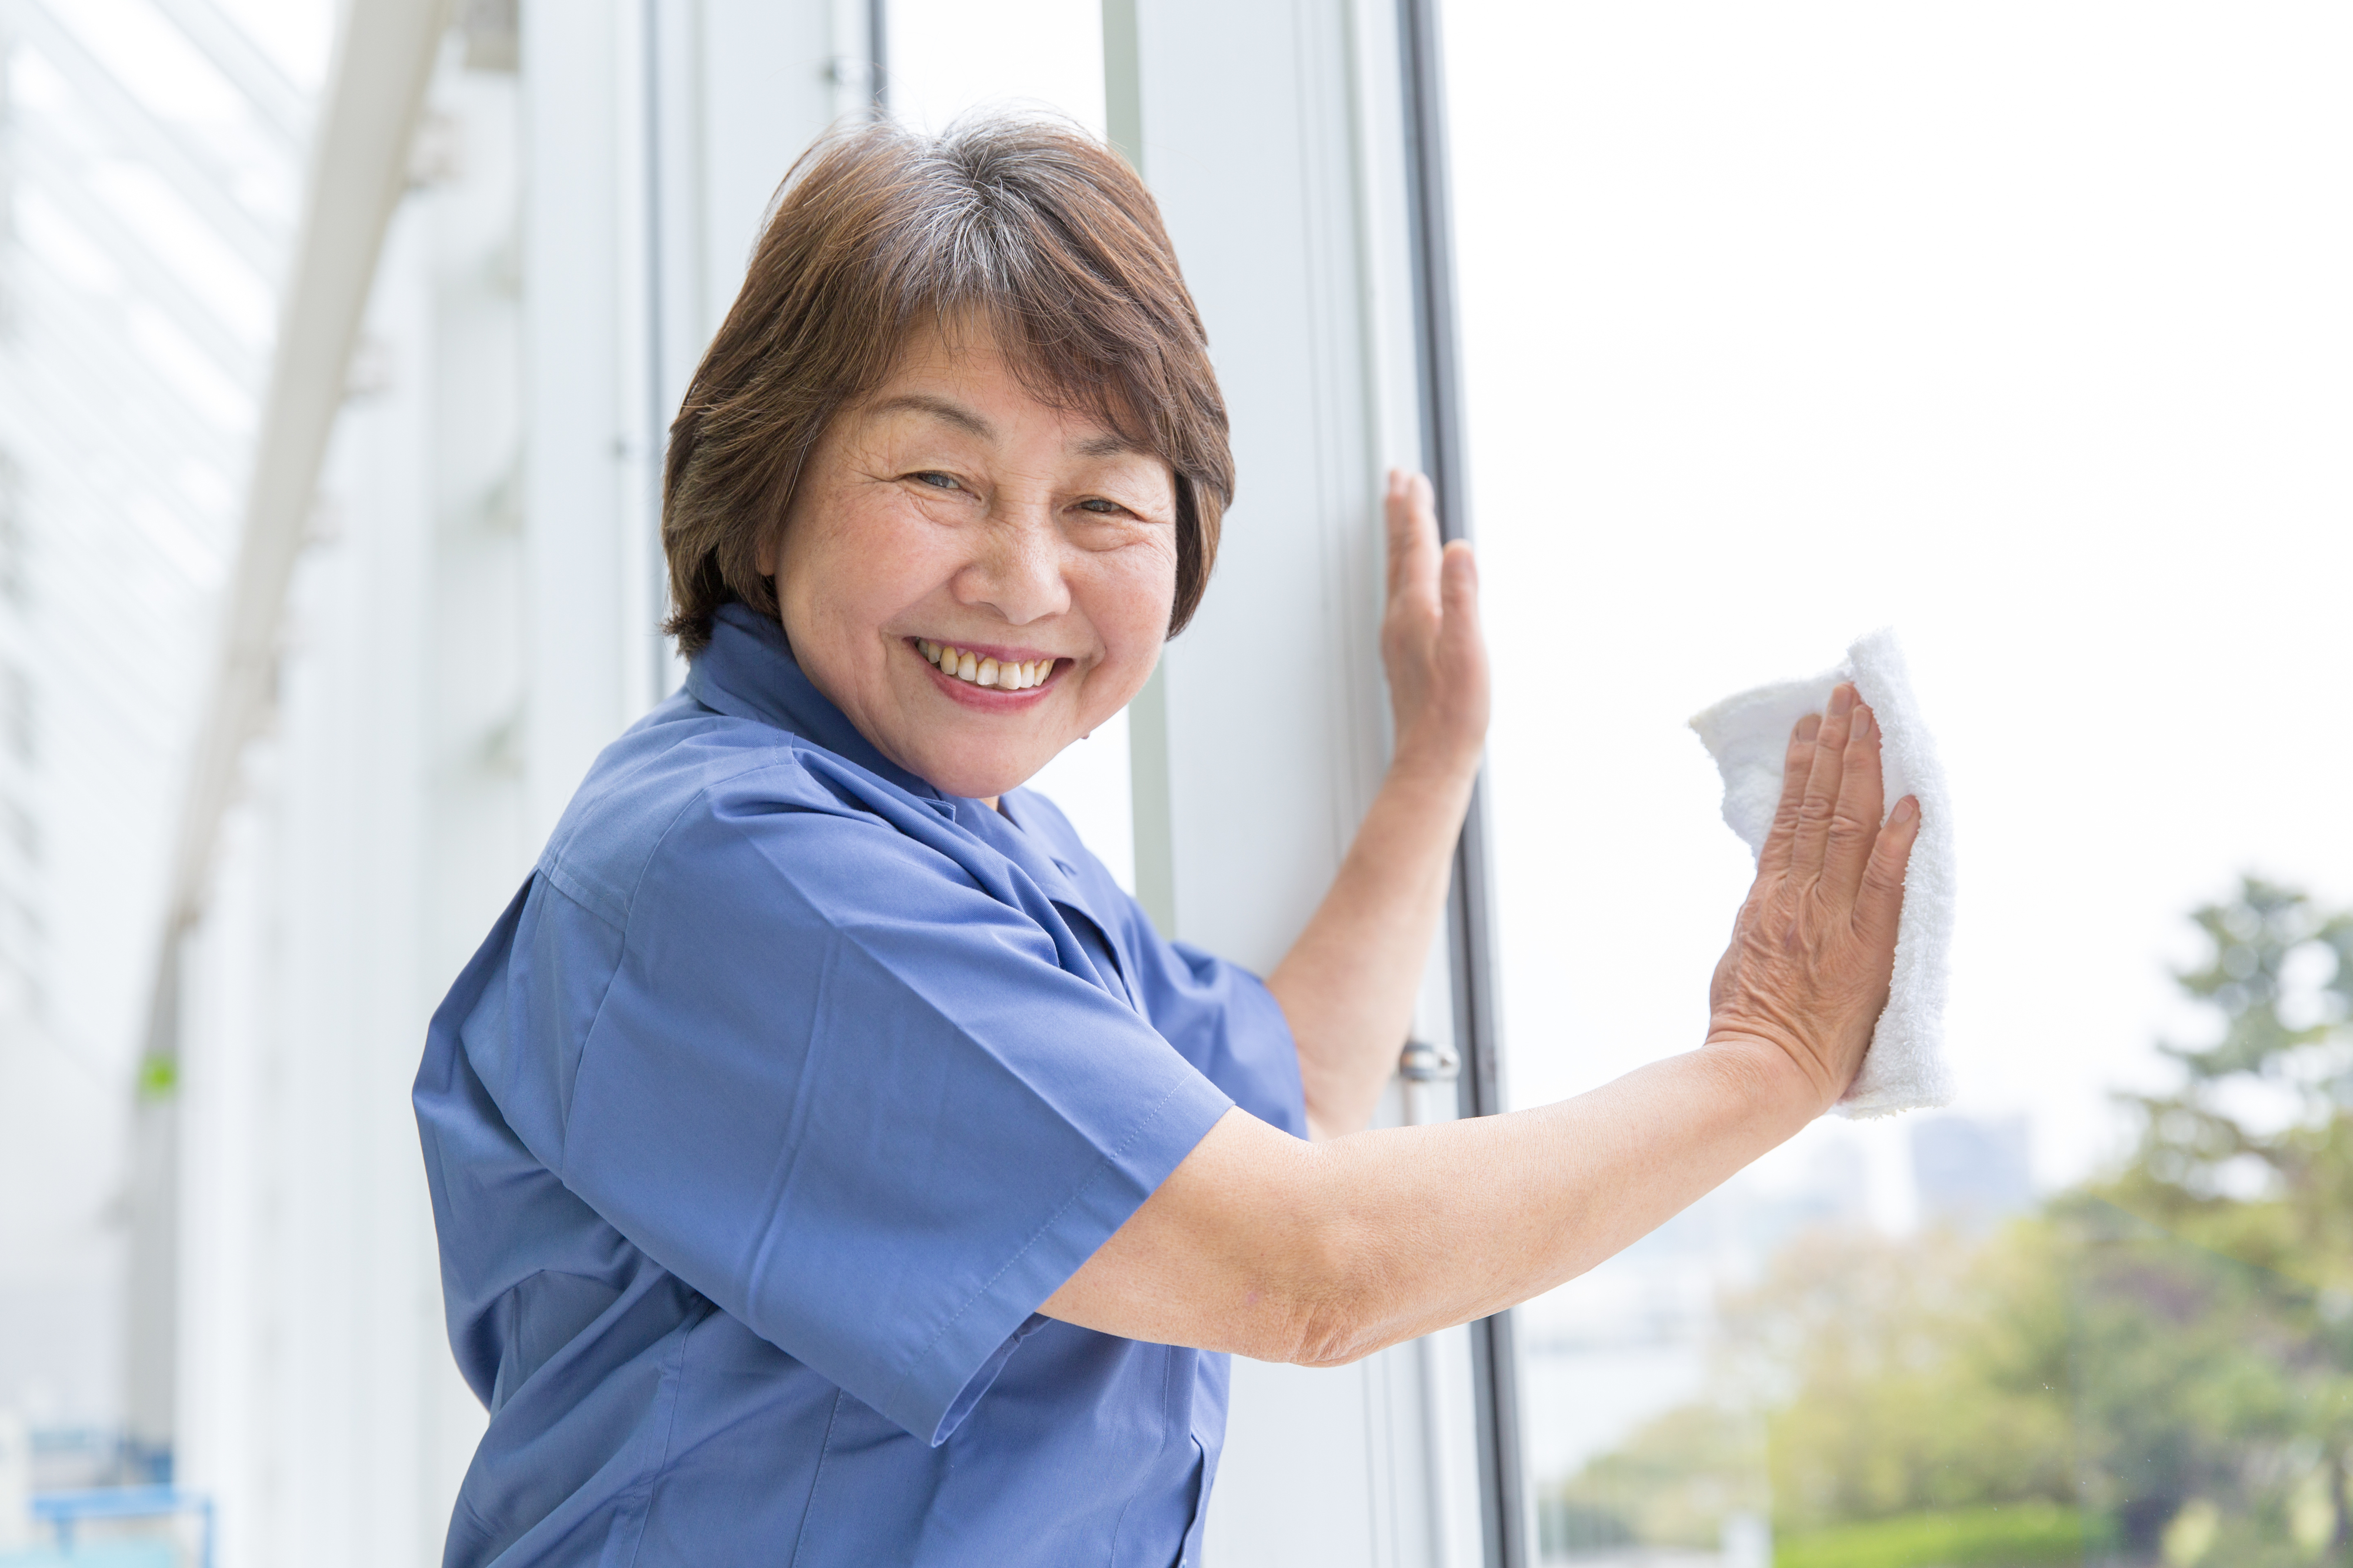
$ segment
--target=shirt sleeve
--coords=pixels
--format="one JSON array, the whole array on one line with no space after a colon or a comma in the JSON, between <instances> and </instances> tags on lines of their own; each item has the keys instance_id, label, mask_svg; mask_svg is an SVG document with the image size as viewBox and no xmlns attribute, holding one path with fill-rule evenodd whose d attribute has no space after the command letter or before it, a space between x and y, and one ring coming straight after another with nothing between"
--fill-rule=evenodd
<instances>
[{"instance_id":1,"label":"shirt sleeve","mask_svg":"<svg viewBox=\"0 0 2353 1568\"><path fill-rule=\"evenodd\" d=\"M989 894L945 854L865 814L744 790L685 813L666 833L630 900L617 966L580 1043L557 1173L629 1241L765 1338L927 1442L943 1442L992 1380L1030 1315L1163 1181L1232 1103L1130 1006L1060 966L1055 937L1037 916Z\"/></svg>"},{"instance_id":2,"label":"shirt sleeve","mask_svg":"<svg viewBox=\"0 0 2353 1568\"><path fill-rule=\"evenodd\" d=\"M1164 938L1136 899L1123 889L1050 798L1031 788L1019 793L1020 814L1048 843L1124 955L1138 1001L1155 1029L1189 1062L1242 1110L1302 1139L1308 1134L1296 1041L1284 1013L1265 983L1250 970L1190 944Z\"/></svg>"},{"instance_id":3,"label":"shirt sleeve","mask_svg":"<svg viewBox=\"0 0 2353 1568\"><path fill-rule=\"evenodd\" d=\"M1139 995L1155 1028L1179 1053L1242 1110L1300 1138L1307 1137L1303 1082L1294 1037L1277 1000L1255 973L1187 943L1160 939L1139 906L1133 910L1130 949L1137 953Z\"/></svg>"}]
</instances>

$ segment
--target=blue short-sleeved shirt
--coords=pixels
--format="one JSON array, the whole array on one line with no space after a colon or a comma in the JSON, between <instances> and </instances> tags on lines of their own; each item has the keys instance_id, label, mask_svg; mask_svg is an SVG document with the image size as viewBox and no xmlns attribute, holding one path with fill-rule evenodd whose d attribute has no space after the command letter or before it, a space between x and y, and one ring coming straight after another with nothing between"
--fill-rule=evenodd
<instances>
[{"instance_id":1,"label":"blue short-sleeved shirt","mask_svg":"<svg viewBox=\"0 0 2353 1568\"><path fill-rule=\"evenodd\" d=\"M452 1346L491 1417L455 1510L447 1565L1138 1564L1198 1563L1200 1520L1222 1436L1227 1370L1223 1355L1122 1340L1042 1318L1035 1310L1125 1220L1231 1105L1303 1133L1298 1060L1280 1008L1254 976L1158 935L1043 797L1016 790L999 812L939 793L881 757L802 676L776 625L731 605L685 686L598 758L529 880L435 1015L415 1096L437 1218Z\"/></svg>"}]
</instances>

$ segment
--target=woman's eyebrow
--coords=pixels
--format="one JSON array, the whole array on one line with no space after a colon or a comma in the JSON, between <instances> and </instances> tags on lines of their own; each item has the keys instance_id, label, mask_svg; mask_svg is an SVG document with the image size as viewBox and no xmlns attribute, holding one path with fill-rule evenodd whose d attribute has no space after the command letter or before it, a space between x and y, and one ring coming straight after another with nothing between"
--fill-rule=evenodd
<instances>
[{"instance_id":1,"label":"woman's eyebrow","mask_svg":"<svg viewBox=\"0 0 2353 1568\"><path fill-rule=\"evenodd\" d=\"M902 394L885 398L871 405L870 412L879 415L901 412L913 412L925 414L983 440L994 440L997 434L994 426L977 413L950 399L924 394Z\"/></svg>"}]
</instances>

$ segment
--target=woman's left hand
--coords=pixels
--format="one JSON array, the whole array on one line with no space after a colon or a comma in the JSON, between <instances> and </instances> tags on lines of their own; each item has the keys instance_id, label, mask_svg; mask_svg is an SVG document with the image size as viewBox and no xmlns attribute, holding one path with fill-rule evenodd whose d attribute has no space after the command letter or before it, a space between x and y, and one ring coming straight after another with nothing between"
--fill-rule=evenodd
<instances>
[{"instance_id":1,"label":"woman's left hand","mask_svg":"<svg viewBox=\"0 0 2353 1568\"><path fill-rule=\"evenodd\" d=\"M1441 548L1430 484L1421 475L1392 470L1388 482L1388 592L1380 640L1397 727L1393 761L1324 900L1268 982L1286 1015L1298 1045L1309 1122L1319 1137L1348 1132L1365 1125L1392 1072L1409 1027L1418 985L1443 909L1452 856L1483 745L1489 712L1488 666L1477 619L1477 570L1467 542Z\"/></svg>"},{"instance_id":2,"label":"woman's left hand","mask_svg":"<svg viewBox=\"0 0 2353 1568\"><path fill-rule=\"evenodd\" d=\"M1396 726L1395 767L1448 777L1465 776L1475 771L1485 737L1490 704L1488 660L1478 622L1477 566L1469 542L1459 540L1441 548L1430 483L1423 475L1392 469L1387 485L1388 596L1380 642Z\"/></svg>"}]
</instances>

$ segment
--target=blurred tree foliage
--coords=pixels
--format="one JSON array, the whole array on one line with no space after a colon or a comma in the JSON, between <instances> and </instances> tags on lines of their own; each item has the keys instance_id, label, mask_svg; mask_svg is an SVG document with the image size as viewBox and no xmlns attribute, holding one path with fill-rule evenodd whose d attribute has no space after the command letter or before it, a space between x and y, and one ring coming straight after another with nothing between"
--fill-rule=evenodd
<instances>
[{"instance_id":1,"label":"blurred tree foliage","mask_svg":"<svg viewBox=\"0 0 2353 1568\"><path fill-rule=\"evenodd\" d=\"M2353 1286L2353 911L2324 912L2299 892L2248 877L2235 900L2200 909L2192 917L2212 944L2211 957L2202 967L2176 974L2184 992L2221 1019L2221 1039L2211 1047L2159 1046L2184 1071L2184 1085L2171 1095L2123 1097L2140 1111L2141 1137L2134 1156L2104 1193L2119 1205L2211 1249L2325 1287Z\"/></svg>"},{"instance_id":2,"label":"blurred tree foliage","mask_svg":"<svg viewBox=\"0 0 2353 1568\"><path fill-rule=\"evenodd\" d=\"M1619 1448L1592 1461L1573 1479L1539 1498L1539 1554L1554 1558L1632 1544L1712 1548L1718 1543L1721 1522L1729 1512L1767 1513L1763 1425L1753 1414L1713 1403L1675 1408L1641 1428Z\"/></svg>"},{"instance_id":3,"label":"blurred tree foliage","mask_svg":"<svg viewBox=\"0 0 2353 1568\"><path fill-rule=\"evenodd\" d=\"M2234 898L2192 916L2213 947L2207 962L2176 978L2218 1026L2213 1045L2161 1047L2183 1071L2173 1093L2125 1096L2140 1123L2135 1149L2118 1171L1985 1237L1814 1232L1783 1248L1756 1288L1725 1303L1721 1408L1673 1412L1546 1495L1589 1536L1701 1544L1708 1499L1750 1497L1766 1479L1783 1564L1873 1560L1883 1567L2097 1560L2184 1568L2353 1563L2353 923L2295 890L2247 878ZM2053 1525L2054 1510L2081 1521L2073 1536Z\"/></svg>"}]
</instances>

